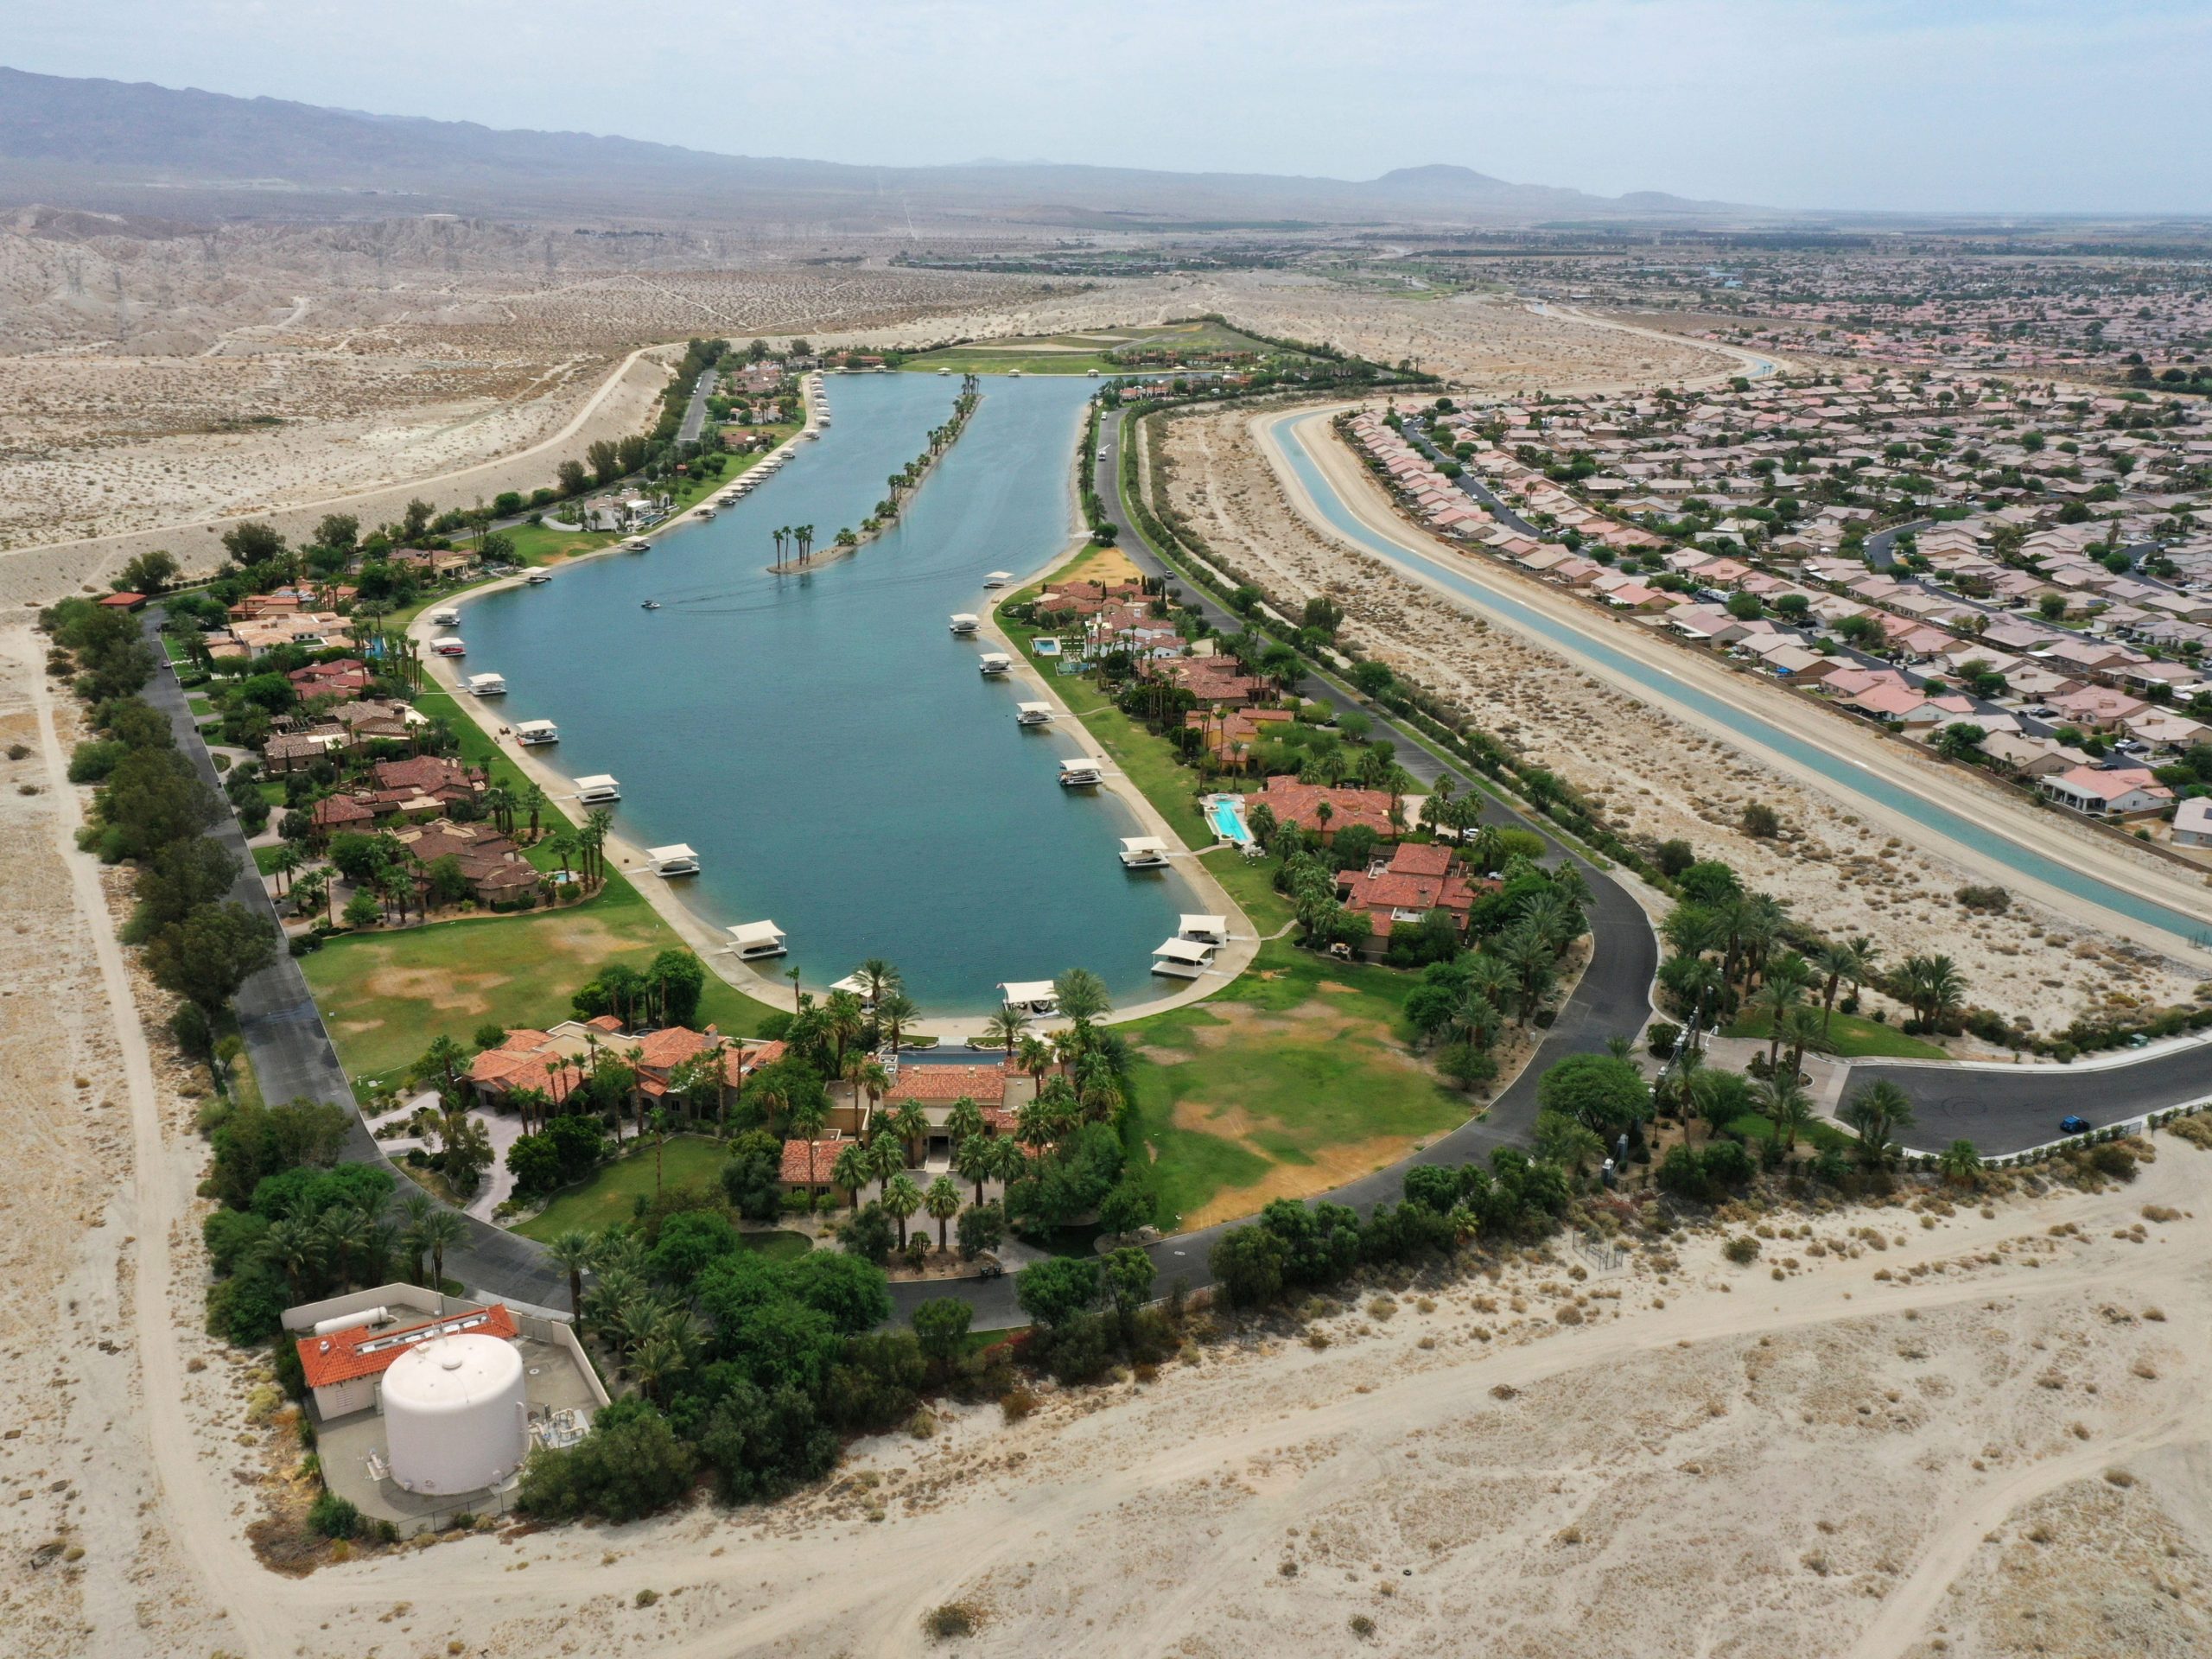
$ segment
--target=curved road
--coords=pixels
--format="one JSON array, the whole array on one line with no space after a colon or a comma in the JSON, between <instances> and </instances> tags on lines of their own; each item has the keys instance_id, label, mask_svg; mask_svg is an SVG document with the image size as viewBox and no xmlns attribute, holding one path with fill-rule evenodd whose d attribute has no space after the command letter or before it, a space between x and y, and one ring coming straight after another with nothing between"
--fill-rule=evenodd
<instances>
[{"instance_id":1,"label":"curved road","mask_svg":"<svg viewBox=\"0 0 2212 1659\"><path fill-rule=\"evenodd\" d=\"M1400 762L1425 785L1448 773L1462 791L1485 794L1484 820L1533 830L1546 839L1548 861L1572 860L1592 888L1592 962L1530 1060L1483 1117L1442 1135L1408 1159L1321 1196L1365 1211L1398 1196L1405 1170L1416 1164L1461 1163L1484 1157L1492 1147L1524 1141L1536 1116L1535 1086L1545 1068L1573 1054L1601 1052L1611 1036L1637 1034L1649 1017L1659 944L1643 909L1620 882L1549 836L1542 822L1500 804L1465 768L1443 761L1385 711L1338 682L1312 674L1310 690L1340 710L1359 709L1398 741ZM1968 1067L1897 1063L1853 1065L1851 1084L1886 1077L1907 1090L1920 1116L1913 1141L1932 1147L1964 1136L1991 1154L2024 1149L2056 1137L2058 1117L2076 1111L2101 1124L2212 1095L2212 1053L2201 1043L2115 1065L2072 1067ZM296 963L287 955L246 985L238 1000L239 1021L257 1075L269 1099L310 1097L337 1102L353 1115L346 1156L383 1162L384 1154L361 1125L350 1086ZM556 1309L565 1304L565 1280L537 1243L469 1218L467 1242L448 1259L454 1273L475 1292ZM1115 410L1102 422L1096 484L1122 549L1141 568L1179 582L1184 598L1219 629L1234 632L1243 622L1165 561L1131 521L1118 486L1123 412ZM977 1330L1023 1324L1012 1274L995 1281L963 1280L893 1285L893 1312L901 1321L924 1300L954 1295L972 1306ZM1149 1248L1161 1289L1210 1284L1209 1252L1233 1222L1165 1239ZM159 673L144 695L170 715L181 747L212 787L219 781L173 673ZM270 907L234 819L226 816L215 832L247 866L235 896L248 906ZM144 619L149 643L160 653L157 607Z\"/></svg>"}]
</instances>

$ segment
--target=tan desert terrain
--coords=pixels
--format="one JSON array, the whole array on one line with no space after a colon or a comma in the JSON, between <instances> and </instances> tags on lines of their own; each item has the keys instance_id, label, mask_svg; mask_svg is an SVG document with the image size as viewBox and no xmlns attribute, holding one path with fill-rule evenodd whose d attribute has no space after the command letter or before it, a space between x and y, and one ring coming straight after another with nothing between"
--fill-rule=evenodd
<instances>
[{"instance_id":1,"label":"tan desert terrain","mask_svg":"<svg viewBox=\"0 0 2212 1659\"><path fill-rule=\"evenodd\" d=\"M381 226L138 234L92 215L30 213L0 228L0 605L50 597L99 578L134 553L166 546L194 569L213 563L220 531L240 516L263 516L297 537L327 511L351 512L370 524L397 516L416 493L446 507L550 484L557 462L646 425L674 353L632 353L696 336L816 333L1014 299L1036 285L982 276L791 264L791 256L715 238L589 238L456 220L396 221Z\"/></svg>"},{"instance_id":2,"label":"tan desert terrain","mask_svg":"<svg viewBox=\"0 0 2212 1659\"><path fill-rule=\"evenodd\" d=\"M1795 916L1833 936L1872 936L1894 959L1913 951L1949 953L1969 979L1972 998L2048 1032L2114 998L2164 1003L2190 999L2201 976L2190 965L2022 899L1996 918L1964 910L1953 897L1962 884L2005 878L1955 863L1713 734L1677 722L1663 709L1573 665L1553 649L1484 620L1374 557L1318 531L1300 512L1255 439L1250 412L1211 412L1179 417L1168 425L1169 498L1223 562L1297 606L1325 590L1349 611L1352 638L1463 709L1479 725L1558 772L1592 799L1621 833L1684 840L1738 868L1752 885L1788 901ZM1744 804L1755 799L1775 806L1785 823L1783 839L1753 840L1738 828Z\"/></svg>"},{"instance_id":3,"label":"tan desert terrain","mask_svg":"<svg viewBox=\"0 0 2212 1659\"><path fill-rule=\"evenodd\" d=\"M856 344L917 344L955 334L976 337L1057 334L1119 324L1160 322L1212 313L1268 337L1320 342L1382 363L1408 359L1453 385L1514 391L1543 389L1558 394L1605 390L1625 385L1693 380L1738 372L1746 354L1715 345L1533 310L1509 297L1475 295L1427 298L1337 283L1303 271L1260 270L1211 275L1190 273L1098 283L1081 292L1031 299L1001 308L972 308L931 324L870 329L836 338Z\"/></svg>"}]
</instances>

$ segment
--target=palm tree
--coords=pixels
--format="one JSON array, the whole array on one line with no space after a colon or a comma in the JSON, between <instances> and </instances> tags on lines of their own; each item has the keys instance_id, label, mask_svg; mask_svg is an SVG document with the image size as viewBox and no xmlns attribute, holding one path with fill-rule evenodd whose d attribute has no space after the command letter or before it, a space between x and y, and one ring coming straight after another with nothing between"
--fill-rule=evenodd
<instances>
[{"instance_id":1,"label":"palm tree","mask_svg":"<svg viewBox=\"0 0 2212 1659\"><path fill-rule=\"evenodd\" d=\"M640 1125L640 1133L649 1127L654 1137L655 1158L655 1198L657 1203L662 1196L664 1148L669 1124L669 1115L664 1107L652 1111L648 1122Z\"/></svg>"},{"instance_id":2,"label":"palm tree","mask_svg":"<svg viewBox=\"0 0 2212 1659\"><path fill-rule=\"evenodd\" d=\"M596 1246L589 1235L579 1229L569 1229L558 1235L547 1247L555 1263L567 1274L570 1295L572 1320L580 1331L583 1328L582 1301L582 1274L594 1261Z\"/></svg>"},{"instance_id":3,"label":"palm tree","mask_svg":"<svg viewBox=\"0 0 2212 1659\"><path fill-rule=\"evenodd\" d=\"M1966 981L1949 957L1939 955L1906 957L1898 976L1907 1001L1923 1026L1934 1030L1957 1014L1966 992Z\"/></svg>"},{"instance_id":4,"label":"palm tree","mask_svg":"<svg viewBox=\"0 0 2212 1659\"><path fill-rule=\"evenodd\" d=\"M973 1182L975 1189L975 1204L979 1207L984 1203L983 1183L997 1173L996 1148L998 1144L995 1137L977 1133L960 1138L957 1143L954 1167L963 1179Z\"/></svg>"},{"instance_id":5,"label":"palm tree","mask_svg":"<svg viewBox=\"0 0 2212 1659\"><path fill-rule=\"evenodd\" d=\"M434 1202L428 1194L410 1183L408 1192L399 1200L398 1207L402 1227L399 1243L410 1255L408 1282L419 1283L424 1275L422 1259L423 1245L422 1227L434 1207Z\"/></svg>"},{"instance_id":6,"label":"palm tree","mask_svg":"<svg viewBox=\"0 0 2212 1659\"><path fill-rule=\"evenodd\" d=\"M792 1103L787 1116L788 1132L806 1141L809 1202L812 1203L817 1179L816 1160L817 1138L827 1121L828 1107L826 1100L816 1094Z\"/></svg>"},{"instance_id":7,"label":"palm tree","mask_svg":"<svg viewBox=\"0 0 2212 1659\"><path fill-rule=\"evenodd\" d=\"M1770 1041L1768 1062L1770 1070L1776 1065L1783 1036L1783 1015L1801 1001L1801 987L1786 976L1769 978L1756 1000L1758 1007L1767 1015L1770 1028Z\"/></svg>"},{"instance_id":8,"label":"palm tree","mask_svg":"<svg viewBox=\"0 0 2212 1659\"><path fill-rule=\"evenodd\" d=\"M801 976L800 969L796 964L785 970L785 976L794 986L794 1013L802 1012L804 1007L804 998L800 988Z\"/></svg>"},{"instance_id":9,"label":"palm tree","mask_svg":"<svg viewBox=\"0 0 2212 1659\"><path fill-rule=\"evenodd\" d=\"M579 852L579 839L575 831L565 826L550 833L541 843L544 850L559 860L564 878L571 874L571 860Z\"/></svg>"},{"instance_id":10,"label":"palm tree","mask_svg":"<svg viewBox=\"0 0 2212 1659\"><path fill-rule=\"evenodd\" d=\"M1075 967L1058 976L1053 982L1056 1002L1060 1013L1072 1022L1087 1047L1090 1024L1112 1009L1111 998L1103 982L1094 973L1084 969Z\"/></svg>"},{"instance_id":11,"label":"palm tree","mask_svg":"<svg viewBox=\"0 0 2212 1659\"><path fill-rule=\"evenodd\" d=\"M1797 1138L1812 1119L1812 1102L1809 1093L1792 1077L1775 1077L1754 1082L1751 1090L1756 1109L1774 1125L1776 1133L1784 1137L1784 1153L1794 1153Z\"/></svg>"},{"instance_id":12,"label":"palm tree","mask_svg":"<svg viewBox=\"0 0 2212 1659\"><path fill-rule=\"evenodd\" d=\"M1008 1063L1013 1060L1016 1046L1031 1024L1031 1017L1026 1011L1010 1005L1006 1005L984 1025L982 1034L986 1045L1003 1046Z\"/></svg>"},{"instance_id":13,"label":"palm tree","mask_svg":"<svg viewBox=\"0 0 2212 1659\"><path fill-rule=\"evenodd\" d=\"M880 1012L882 1003L892 993L903 989L903 979L899 970L886 958L870 957L861 963L854 976L859 982L865 1002Z\"/></svg>"},{"instance_id":14,"label":"palm tree","mask_svg":"<svg viewBox=\"0 0 2212 1659\"><path fill-rule=\"evenodd\" d=\"M865 1009L860 996L852 991L832 989L823 1007L823 1027L834 1042L833 1072L842 1077L844 1074L847 1048L860 1039L866 1027Z\"/></svg>"},{"instance_id":15,"label":"palm tree","mask_svg":"<svg viewBox=\"0 0 2212 1659\"><path fill-rule=\"evenodd\" d=\"M422 1244L431 1256L432 1288L442 1291L445 1281L442 1268L443 1257L448 1248L461 1242L467 1236L467 1224L457 1211L441 1206L431 1209L418 1226Z\"/></svg>"},{"instance_id":16,"label":"palm tree","mask_svg":"<svg viewBox=\"0 0 2212 1659\"><path fill-rule=\"evenodd\" d=\"M1020 1140L1013 1136L997 1135L988 1138L987 1144L991 1147L995 1166L991 1173L1003 1185L1008 1185L1029 1173L1032 1161Z\"/></svg>"},{"instance_id":17,"label":"palm tree","mask_svg":"<svg viewBox=\"0 0 2212 1659\"><path fill-rule=\"evenodd\" d=\"M1822 982L1822 1028L1825 1033L1831 1019L1840 988L1847 980L1855 982L1866 966L1851 943L1829 941L1819 945L1811 960L1811 966Z\"/></svg>"},{"instance_id":18,"label":"palm tree","mask_svg":"<svg viewBox=\"0 0 2212 1659\"><path fill-rule=\"evenodd\" d=\"M940 1175L929 1187L923 1200L927 1213L937 1221L939 1231L938 1249L942 1252L947 1249L947 1228L950 1220L961 1209L961 1194L949 1176Z\"/></svg>"},{"instance_id":19,"label":"palm tree","mask_svg":"<svg viewBox=\"0 0 2212 1659\"><path fill-rule=\"evenodd\" d=\"M887 1197L889 1184L893 1178L902 1174L906 1166L906 1150L887 1129L879 1131L868 1145L867 1153L869 1173L880 1182L879 1199Z\"/></svg>"},{"instance_id":20,"label":"palm tree","mask_svg":"<svg viewBox=\"0 0 2212 1659\"><path fill-rule=\"evenodd\" d=\"M981 1108L972 1097L963 1095L954 1101L948 1112L946 1130L949 1140L957 1147L970 1138L984 1133L985 1121Z\"/></svg>"},{"instance_id":21,"label":"palm tree","mask_svg":"<svg viewBox=\"0 0 2212 1659\"><path fill-rule=\"evenodd\" d=\"M495 827L504 835L512 836L518 798L515 791L504 783L494 783L486 790L482 798L482 806L492 817Z\"/></svg>"},{"instance_id":22,"label":"palm tree","mask_svg":"<svg viewBox=\"0 0 2212 1659\"><path fill-rule=\"evenodd\" d=\"M1022 1038L1019 1047L1018 1062L1021 1069L1031 1076L1034 1084L1040 1087L1045 1073L1052 1064L1052 1050L1046 1043L1033 1036Z\"/></svg>"},{"instance_id":23,"label":"palm tree","mask_svg":"<svg viewBox=\"0 0 2212 1659\"><path fill-rule=\"evenodd\" d=\"M921 1014L920 1007L902 990L894 988L885 994L876 1003L875 1015L879 1027L887 1034L894 1062L899 1058L904 1029Z\"/></svg>"},{"instance_id":24,"label":"palm tree","mask_svg":"<svg viewBox=\"0 0 2212 1659\"><path fill-rule=\"evenodd\" d=\"M468 1063L469 1056L452 1037L442 1034L433 1039L414 1068L414 1075L418 1082L435 1084L442 1096L454 1097L460 1093L459 1072Z\"/></svg>"},{"instance_id":25,"label":"palm tree","mask_svg":"<svg viewBox=\"0 0 2212 1659\"><path fill-rule=\"evenodd\" d=\"M1880 1169L1895 1155L1894 1137L1916 1122L1910 1099L1897 1084L1885 1079L1869 1084L1844 1106L1840 1116L1859 1134L1860 1155L1871 1166Z\"/></svg>"},{"instance_id":26,"label":"palm tree","mask_svg":"<svg viewBox=\"0 0 2212 1659\"><path fill-rule=\"evenodd\" d=\"M856 1108L865 1100L867 1110L862 1119L864 1122L872 1119L876 1104L891 1086L891 1078L886 1068L871 1056L856 1052L848 1061L844 1079L854 1086Z\"/></svg>"},{"instance_id":27,"label":"palm tree","mask_svg":"<svg viewBox=\"0 0 2212 1659\"><path fill-rule=\"evenodd\" d=\"M925 1111L917 1102L906 1101L888 1115L887 1127L911 1154L913 1148L926 1139L930 1127Z\"/></svg>"},{"instance_id":28,"label":"palm tree","mask_svg":"<svg viewBox=\"0 0 2212 1659\"><path fill-rule=\"evenodd\" d=\"M1971 1140L1959 1139L1954 1141L1939 1157L1938 1166L1946 1180L1960 1185L1979 1185L1982 1170L1982 1161Z\"/></svg>"},{"instance_id":29,"label":"palm tree","mask_svg":"<svg viewBox=\"0 0 2212 1659\"><path fill-rule=\"evenodd\" d=\"M534 841L537 836L541 816L547 810L548 801L543 790L535 783L526 785L518 804L520 809L528 813L530 837Z\"/></svg>"},{"instance_id":30,"label":"palm tree","mask_svg":"<svg viewBox=\"0 0 2212 1659\"><path fill-rule=\"evenodd\" d=\"M322 1261L323 1238L313 1223L304 1217L285 1217L272 1223L257 1246L262 1256L282 1272L296 1300L305 1300L304 1287L309 1275L318 1269Z\"/></svg>"},{"instance_id":31,"label":"palm tree","mask_svg":"<svg viewBox=\"0 0 2212 1659\"><path fill-rule=\"evenodd\" d=\"M856 1209L867 1180L873 1178L873 1169L868 1148L856 1141L843 1146L835 1158L830 1175L832 1185L850 1195L853 1205Z\"/></svg>"},{"instance_id":32,"label":"palm tree","mask_svg":"<svg viewBox=\"0 0 2212 1659\"><path fill-rule=\"evenodd\" d=\"M603 881L606 872L604 849L606 842L612 830L613 822L611 811L601 808L593 810L588 816L585 826L578 833L579 841L588 855L588 875L594 874Z\"/></svg>"},{"instance_id":33,"label":"palm tree","mask_svg":"<svg viewBox=\"0 0 2212 1659\"><path fill-rule=\"evenodd\" d=\"M355 1255L366 1249L370 1217L359 1209L340 1204L325 1211L316 1224L321 1246L328 1254L335 1282L343 1287L353 1284Z\"/></svg>"},{"instance_id":34,"label":"palm tree","mask_svg":"<svg viewBox=\"0 0 2212 1659\"><path fill-rule=\"evenodd\" d=\"M1788 1074L1793 1079L1801 1073L1804 1055L1808 1052L1828 1052L1834 1047L1825 1034L1825 1018L1808 1005L1796 1004L1786 1010L1777 1029L1789 1051Z\"/></svg>"},{"instance_id":35,"label":"palm tree","mask_svg":"<svg viewBox=\"0 0 2212 1659\"><path fill-rule=\"evenodd\" d=\"M897 1219L899 1225L899 1247L903 1250L906 1243L908 1218L922 1207L924 1197L921 1188L902 1172L886 1179L881 1199L884 1208Z\"/></svg>"},{"instance_id":36,"label":"palm tree","mask_svg":"<svg viewBox=\"0 0 2212 1659\"><path fill-rule=\"evenodd\" d=\"M296 846L287 843L280 847L273 861L273 868L277 879L277 888L280 897L285 890L288 880L305 862L304 854Z\"/></svg>"}]
</instances>

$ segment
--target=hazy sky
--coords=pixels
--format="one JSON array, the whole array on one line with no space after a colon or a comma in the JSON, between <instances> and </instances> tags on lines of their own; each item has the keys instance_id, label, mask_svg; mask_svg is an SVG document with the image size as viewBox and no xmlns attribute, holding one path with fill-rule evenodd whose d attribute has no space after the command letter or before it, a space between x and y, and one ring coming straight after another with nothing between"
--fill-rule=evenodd
<instances>
[{"instance_id":1,"label":"hazy sky","mask_svg":"<svg viewBox=\"0 0 2212 1659\"><path fill-rule=\"evenodd\" d=\"M1365 177L1402 165L1452 162L1513 180L1615 193L1643 188L1782 207L1913 209L2212 211L2212 0L656 0L647 8L589 0L0 0L0 60L43 73L141 79L386 112L626 135L729 152L898 164L1000 158Z\"/></svg>"}]
</instances>

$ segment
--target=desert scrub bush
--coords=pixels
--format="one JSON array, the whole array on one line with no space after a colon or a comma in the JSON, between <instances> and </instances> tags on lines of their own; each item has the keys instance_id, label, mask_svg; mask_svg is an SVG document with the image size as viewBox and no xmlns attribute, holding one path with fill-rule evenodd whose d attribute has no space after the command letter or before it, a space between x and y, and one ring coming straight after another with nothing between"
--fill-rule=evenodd
<instances>
[{"instance_id":1,"label":"desert scrub bush","mask_svg":"<svg viewBox=\"0 0 2212 1659\"><path fill-rule=\"evenodd\" d=\"M1739 1266L1747 1265L1757 1258L1760 1253L1761 1246L1757 1239L1747 1235L1738 1235L1728 1240L1723 1247L1723 1255L1728 1261Z\"/></svg>"},{"instance_id":2,"label":"desert scrub bush","mask_svg":"<svg viewBox=\"0 0 2212 1659\"><path fill-rule=\"evenodd\" d=\"M921 1622L924 1631L931 1640L941 1641L973 1635L982 1624L982 1611L971 1603L952 1602L938 1605L925 1613Z\"/></svg>"},{"instance_id":3,"label":"desert scrub bush","mask_svg":"<svg viewBox=\"0 0 2212 1659\"><path fill-rule=\"evenodd\" d=\"M1395 1300L1386 1295L1378 1295L1369 1302L1367 1311L1370 1318L1381 1321L1387 1321L1394 1316L1399 1306Z\"/></svg>"},{"instance_id":4,"label":"desert scrub bush","mask_svg":"<svg viewBox=\"0 0 2212 1659\"><path fill-rule=\"evenodd\" d=\"M1000 1402L1003 1420L1009 1424L1017 1423L1024 1420L1036 1409L1038 1400L1033 1391L1025 1386L1019 1385L1007 1390Z\"/></svg>"}]
</instances>

